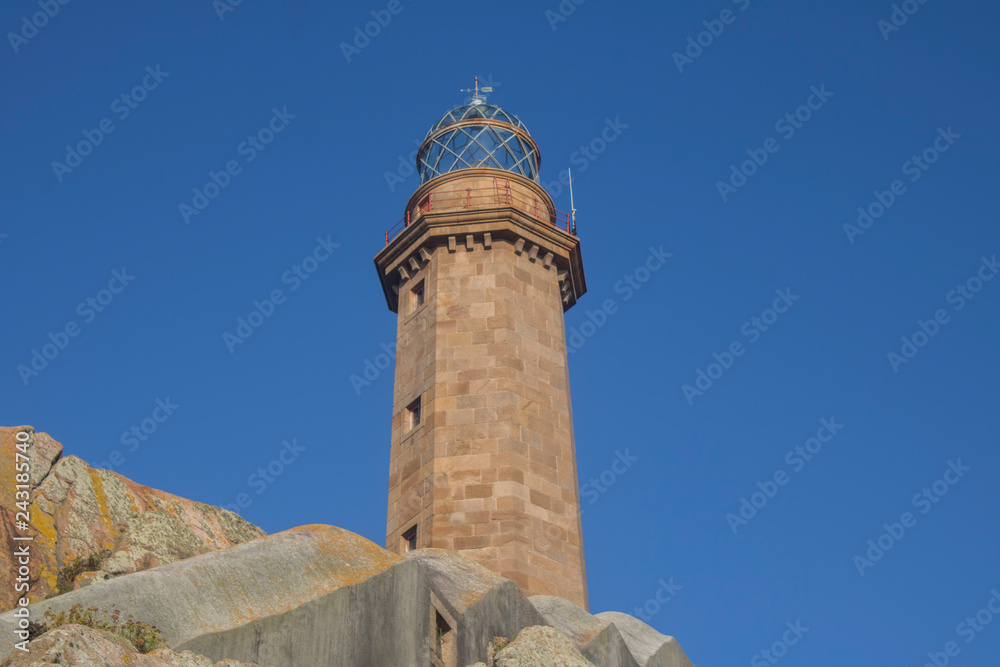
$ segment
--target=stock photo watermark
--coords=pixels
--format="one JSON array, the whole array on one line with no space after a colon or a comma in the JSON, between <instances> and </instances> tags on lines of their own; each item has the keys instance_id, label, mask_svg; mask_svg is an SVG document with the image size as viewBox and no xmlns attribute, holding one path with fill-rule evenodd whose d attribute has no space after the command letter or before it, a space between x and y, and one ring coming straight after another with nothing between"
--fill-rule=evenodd
<instances>
[{"instance_id":1,"label":"stock photo watermark","mask_svg":"<svg viewBox=\"0 0 1000 667\"><path fill-rule=\"evenodd\" d=\"M181 201L178 206L179 212L186 225L191 223L191 217L200 215L231 183L234 178L242 173L243 166L238 159L230 159L219 172L209 170L208 180L201 188L195 187L190 204ZM255 133L250 135L236 147L236 151L243 159L246 164L253 162L275 139L277 135L284 131L297 116L288 112L286 105L280 110L274 107L269 121Z\"/></svg>"},{"instance_id":2,"label":"stock photo watermark","mask_svg":"<svg viewBox=\"0 0 1000 667\"><path fill-rule=\"evenodd\" d=\"M544 15L549 24L552 31L556 31L560 23L567 21L570 16L575 13L577 7L585 3L587 0L561 0L555 10L545 10Z\"/></svg>"},{"instance_id":3,"label":"stock photo watermark","mask_svg":"<svg viewBox=\"0 0 1000 667\"><path fill-rule=\"evenodd\" d=\"M233 13L243 2L243 0L213 0L212 6L215 11L220 22L224 22L227 13Z\"/></svg>"},{"instance_id":4,"label":"stock photo watermark","mask_svg":"<svg viewBox=\"0 0 1000 667\"><path fill-rule=\"evenodd\" d=\"M39 348L33 348L30 352L30 361L26 364L18 364L16 370L24 385L28 386L30 381L35 378L55 360L84 329L76 319L70 319L54 333L50 331L47 335L48 341ZM80 302L75 311L85 325L92 323L100 313L104 312L116 298L136 277L128 273L126 266L112 271L112 277L104 288Z\"/></svg>"},{"instance_id":5,"label":"stock photo watermark","mask_svg":"<svg viewBox=\"0 0 1000 667\"><path fill-rule=\"evenodd\" d=\"M672 53L672 58L680 73L684 73L684 67L694 63L723 33L728 25L732 25L736 21L737 15L732 9L726 8L721 11L718 19L707 19L702 21L705 30L699 32L695 35L687 37L687 44L683 53L676 51ZM740 11L745 11L750 5L750 0L730 0L739 7Z\"/></svg>"},{"instance_id":6,"label":"stock photo watermark","mask_svg":"<svg viewBox=\"0 0 1000 667\"><path fill-rule=\"evenodd\" d=\"M578 168L579 173L585 172L595 160L608 149L609 145L617 141L629 125L620 121L620 115L613 119L606 117L604 126L593 139L585 144L581 144L578 149L571 154L569 160L571 165ZM569 168L559 171L557 180L552 182L540 182L553 199L557 198L562 192L564 186L569 186Z\"/></svg>"},{"instance_id":7,"label":"stock photo watermark","mask_svg":"<svg viewBox=\"0 0 1000 667\"><path fill-rule=\"evenodd\" d=\"M74 145L67 144L64 148L66 152L62 162L57 160L50 163L58 182L63 182L65 176L83 164L84 159L93 153L96 147L102 144L105 138L117 129L113 120L108 116L99 121L94 129L83 129L81 133L83 138ZM145 69L146 73L137 85L114 99L110 105L110 110L120 122L126 120L139 105L169 76L169 72L163 72L158 63L155 68L149 65Z\"/></svg>"},{"instance_id":8,"label":"stock photo watermark","mask_svg":"<svg viewBox=\"0 0 1000 667\"><path fill-rule=\"evenodd\" d=\"M887 353L887 360L894 373L898 373L901 367L910 363L929 342L939 334L942 327L951 322L951 315L946 308L938 308L928 320L918 319L916 323L917 329L910 335L901 337L900 347ZM982 257L978 270L963 282L958 284L944 296L946 303L951 304L954 312L960 312L982 290L986 283L991 281L1000 270L995 254L990 258Z\"/></svg>"},{"instance_id":9,"label":"stock photo watermark","mask_svg":"<svg viewBox=\"0 0 1000 667\"><path fill-rule=\"evenodd\" d=\"M729 344L722 353L713 352L713 360L704 368L696 368L694 384L683 384L681 390L690 407L693 406L695 397L703 396L729 370L735 365L737 359L745 354L748 348L741 340L737 339ZM759 316L752 317L742 325L740 331L746 337L749 344L755 343L799 300L800 296L792 293L790 288L776 290L777 297L769 308L765 308Z\"/></svg>"},{"instance_id":10,"label":"stock photo watermark","mask_svg":"<svg viewBox=\"0 0 1000 667\"><path fill-rule=\"evenodd\" d=\"M630 454L628 447L623 451L615 450L616 457L611 466L603 471L596 477L591 477L588 481L580 486L580 497L587 498L589 504L592 505L626 473L639 458ZM583 511L581 508L581 516Z\"/></svg>"},{"instance_id":11,"label":"stock photo watermark","mask_svg":"<svg viewBox=\"0 0 1000 667\"><path fill-rule=\"evenodd\" d=\"M752 657L750 663L752 667L765 667L776 664L788 654L790 648L795 645L809 632L809 628L802 626L800 618L794 622L786 622L786 629L779 640L775 641L770 647L759 652Z\"/></svg>"},{"instance_id":12,"label":"stock photo watermark","mask_svg":"<svg viewBox=\"0 0 1000 667\"><path fill-rule=\"evenodd\" d=\"M49 21L59 14L61 7L67 5L72 0L38 0L37 5L41 10L28 16L23 16L19 32L9 32L7 36L15 54L19 53L20 49L39 33L38 31L48 25Z\"/></svg>"},{"instance_id":13,"label":"stock photo watermark","mask_svg":"<svg viewBox=\"0 0 1000 667\"><path fill-rule=\"evenodd\" d=\"M297 461L306 448L297 444L297 439L292 437L291 441L282 440L282 448L276 457L247 477L247 486L254 490L256 495L261 495L284 473L287 468ZM246 492L241 492L236 495L233 503L223 506L223 508L241 515L241 511L250 507L254 499Z\"/></svg>"},{"instance_id":14,"label":"stock photo watermark","mask_svg":"<svg viewBox=\"0 0 1000 667\"><path fill-rule=\"evenodd\" d=\"M222 339L230 354L234 353L238 345L245 343L267 320L273 316L278 306L283 305L288 297L282 289L276 287L262 300L254 300L252 310L245 316L236 317L236 326L233 333L223 332ZM290 286L288 292L297 291L319 268L325 262L330 258L334 250L340 247L340 243L333 243L329 234L325 239L318 236L313 251L298 263L294 264L281 275L281 282Z\"/></svg>"},{"instance_id":15,"label":"stock photo watermark","mask_svg":"<svg viewBox=\"0 0 1000 667\"><path fill-rule=\"evenodd\" d=\"M858 216L855 224L843 223L843 229L849 242L854 245L856 237L861 236L874 225L876 221L883 217L896 202L896 200L907 192L907 187L902 179L895 179L886 191L874 190L874 200L866 206L858 206L857 211ZM901 166L902 173L908 177L911 183L917 181L937 162L941 155L949 150L961 136L953 131L951 125L946 129L938 128L937 135L929 146L918 155L914 155Z\"/></svg>"},{"instance_id":16,"label":"stock photo watermark","mask_svg":"<svg viewBox=\"0 0 1000 667\"><path fill-rule=\"evenodd\" d=\"M390 0L384 9L373 10L369 12L372 17L372 21L368 21L362 26L355 26L353 37L350 43L341 41L339 47L348 64L367 47L371 44L372 40L379 36L383 30L389 26L394 17L402 13L405 8L401 0Z\"/></svg>"},{"instance_id":17,"label":"stock photo watermark","mask_svg":"<svg viewBox=\"0 0 1000 667\"><path fill-rule=\"evenodd\" d=\"M649 624L655 616L661 611L662 607L674 599L679 591L684 587L675 583L673 577L668 577L667 580L661 579L657 582L659 586L654 595L648 599L641 605L634 607L632 615Z\"/></svg>"},{"instance_id":18,"label":"stock photo watermark","mask_svg":"<svg viewBox=\"0 0 1000 667\"><path fill-rule=\"evenodd\" d=\"M624 275L614 286L615 293L623 295L622 301L626 302L650 280L653 274L663 267L673 254L664 251L662 244L659 248L649 247L649 253L643 262L631 272ZM587 320L578 326L570 326L567 330L567 352L571 354L577 351L607 323L610 316L620 311L618 303L613 297L603 301L599 309L586 311Z\"/></svg>"},{"instance_id":19,"label":"stock photo watermark","mask_svg":"<svg viewBox=\"0 0 1000 667\"><path fill-rule=\"evenodd\" d=\"M723 202L727 202L731 196L748 183L748 179L755 175L768 161L770 156L778 152L782 146L775 137L768 137L759 148L747 148L746 153L750 158L737 165L732 163L730 176L726 181L720 180L715 184ZM774 126L775 131L787 142L812 118L814 113L820 110L834 94L826 89L824 83L810 88L811 94L807 97L806 102L777 120Z\"/></svg>"},{"instance_id":20,"label":"stock photo watermark","mask_svg":"<svg viewBox=\"0 0 1000 667\"><path fill-rule=\"evenodd\" d=\"M582 499L587 498L589 507L593 505L605 494L632 468L633 464L639 461L639 456L632 456L628 447L623 451L616 449L614 453L615 457L610 465L597 475L591 478L580 486L581 506L577 509L576 520L582 519L584 512L582 505ZM545 533L552 539L562 540L566 537L556 525L546 524Z\"/></svg>"},{"instance_id":21,"label":"stock photo watermark","mask_svg":"<svg viewBox=\"0 0 1000 667\"><path fill-rule=\"evenodd\" d=\"M171 397L155 399L154 407L149 416L144 418L122 433L120 437L120 442L127 453L133 453L155 433L163 423L167 421L181 405L172 402ZM95 467L114 471L124 465L126 457L122 450L115 449L110 452L107 460L98 463Z\"/></svg>"},{"instance_id":22,"label":"stock photo watermark","mask_svg":"<svg viewBox=\"0 0 1000 667\"><path fill-rule=\"evenodd\" d=\"M994 587L990 592L990 596L985 605L975 613L966 617L955 627L955 633L963 640L966 645L971 644L1000 614L1000 592ZM946 667L952 659L961 653L961 645L956 641L947 641L941 651L932 651L927 653L928 660L923 667Z\"/></svg>"},{"instance_id":23,"label":"stock photo watermark","mask_svg":"<svg viewBox=\"0 0 1000 667\"><path fill-rule=\"evenodd\" d=\"M28 642L30 637L31 611L29 607L31 595L31 546L34 540L33 530L30 524L31 484L31 447L35 444L32 432L22 430L15 433L14 461L10 468L16 472L10 479L13 488L4 490L4 498L13 498L16 511L13 518L13 525L19 533L30 533L11 535L9 526L7 540L10 565L16 565L9 574L15 583L13 587L15 592L20 594L16 602L12 616L16 619L12 624L14 628L13 633L22 641L12 644L15 649L28 652Z\"/></svg>"},{"instance_id":24,"label":"stock photo watermark","mask_svg":"<svg viewBox=\"0 0 1000 667\"><path fill-rule=\"evenodd\" d=\"M724 518L734 535L745 526L778 495L780 488L787 485L791 480L791 475L783 468L779 468L763 482L759 481L755 484L758 490L752 493L749 499L745 496L740 498L740 506L736 513L727 513ZM844 425L837 423L835 417L819 419L820 425L815 435L786 453L784 461L791 469L792 474L801 472L822 450L824 446L832 441Z\"/></svg>"},{"instance_id":25,"label":"stock photo watermark","mask_svg":"<svg viewBox=\"0 0 1000 667\"><path fill-rule=\"evenodd\" d=\"M898 31L908 22L909 18L917 13L922 5L926 4L928 0L904 0L901 4L892 4L891 11L888 20L880 18L876 24L886 42L889 40L891 34Z\"/></svg>"},{"instance_id":26,"label":"stock photo watermark","mask_svg":"<svg viewBox=\"0 0 1000 667\"><path fill-rule=\"evenodd\" d=\"M360 396L362 388L369 386L381 376L383 372L392 367L395 359L396 351L395 345L383 342L379 345L383 351L374 356L374 360L367 358L364 360L363 369L361 375L354 374L350 375L349 380L356 395Z\"/></svg>"},{"instance_id":27,"label":"stock photo watermark","mask_svg":"<svg viewBox=\"0 0 1000 667\"><path fill-rule=\"evenodd\" d=\"M919 517L911 512L903 512L896 523L883 523L884 532L867 542L867 548L862 555L854 555L853 562L860 576L865 576L866 569L870 569L901 541L908 531L916 526ZM955 461L947 461L947 467L940 478L924 488L911 498L911 505L923 515L929 513L934 507L972 468L962 464L960 457Z\"/></svg>"}]
</instances>

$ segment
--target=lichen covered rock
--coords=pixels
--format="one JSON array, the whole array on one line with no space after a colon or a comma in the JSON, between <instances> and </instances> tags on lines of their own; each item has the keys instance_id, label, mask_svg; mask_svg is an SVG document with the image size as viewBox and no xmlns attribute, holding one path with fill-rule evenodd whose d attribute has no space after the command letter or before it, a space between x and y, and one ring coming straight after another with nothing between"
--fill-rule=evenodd
<instances>
[{"instance_id":1,"label":"lichen covered rock","mask_svg":"<svg viewBox=\"0 0 1000 667\"><path fill-rule=\"evenodd\" d=\"M77 667L260 667L252 664L226 660L215 663L203 656L187 651L178 654L165 647L144 655L122 638L108 632L79 625L68 625L48 632L32 641L27 652L17 651L0 662L0 667L49 667L53 665L73 665Z\"/></svg>"},{"instance_id":2,"label":"lichen covered rock","mask_svg":"<svg viewBox=\"0 0 1000 667\"><path fill-rule=\"evenodd\" d=\"M34 534L30 566L31 602L106 578L147 569L203 553L223 549L266 535L263 531L228 510L184 499L134 482L114 472L90 468L84 460L74 456L62 457L62 446L45 433L36 433L31 426L0 427L0 610L12 609L20 594L15 589L14 536L28 534L15 528L16 499L15 492L16 432L28 432L30 472L30 521ZM72 571L72 580L59 579L65 567L93 556L95 566Z\"/></svg>"},{"instance_id":3,"label":"lichen covered rock","mask_svg":"<svg viewBox=\"0 0 1000 667\"><path fill-rule=\"evenodd\" d=\"M522 630L512 642L496 654L494 661L495 667L594 667L593 663L585 659L569 638L548 626L531 626Z\"/></svg>"}]
</instances>

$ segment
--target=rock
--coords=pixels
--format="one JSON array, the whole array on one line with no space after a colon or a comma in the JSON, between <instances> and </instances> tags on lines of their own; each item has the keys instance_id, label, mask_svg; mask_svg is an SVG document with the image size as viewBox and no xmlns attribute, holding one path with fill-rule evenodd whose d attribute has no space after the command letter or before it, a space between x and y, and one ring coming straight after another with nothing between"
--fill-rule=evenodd
<instances>
[{"instance_id":1,"label":"rock","mask_svg":"<svg viewBox=\"0 0 1000 667\"><path fill-rule=\"evenodd\" d=\"M29 433L29 510L35 533L29 575L32 588L30 619L41 620L46 611L67 611L75 604L154 625L169 647L143 657L116 636L73 625L55 629L35 640L30 657L15 649L17 618L11 610L0 617L0 667L53 664L200 667L356 665L426 666L429 662L484 667L693 667L674 639L625 614L606 613L593 616L566 600L542 595L529 600L515 583L456 553L438 549L419 549L400 557L351 532L331 526L307 525L270 536L230 512L141 486L113 472L92 469L78 457L62 457L62 445L29 427L0 428L0 479L15 479L15 433ZM0 602L10 608L14 599L16 527L14 483L0 486ZM71 581L59 580L60 572L80 558L107 553L76 572ZM74 590L39 601L60 587Z\"/></svg>"},{"instance_id":2,"label":"rock","mask_svg":"<svg viewBox=\"0 0 1000 667\"><path fill-rule=\"evenodd\" d=\"M363 582L404 560L361 537L343 529L327 526L304 526L220 551L216 551L155 568L115 578L30 605L31 617L39 619L49 610L57 614L77 604L106 613L118 608L121 618L131 617L158 627L165 642L175 648L194 638L240 627L254 620L282 614L338 589ZM0 616L11 623L13 611ZM223 653L218 659L237 655Z\"/></svg>"},{"instance_id":3,"label":"rock","mask_svg":"<svg viewBox=\"0 0 1000 667\"><path fill-rule=\"evenodd\" d=\"M30 566L31 601L36 601L59 593L59 573L76 559L107 552L98 570L81 574L63 586L71 589L107 578L146 569L210 551L224 549L265 535L264 531L228 511L146 487L110 471L93 469L76 456L62 457L63 446L44 433L36 433L32 427L0 427L0 480L14 480L16 432L29 432L30 500L29 512L35 535ZM16 501L14 484L3 484L0 490L0 610L12 609L19 595L14 590L13 536L25 534L15 528Z\"/></svg>"},{"instance_id":4,"label":"rock","mask_svg":"<svg viewBox=\"0 0 1000 667\"><path fill-rule=\"evenodd\" d=\"M0 662L0 667L49 667L53 665L72 665L78 667L260 667L249 663L244 663L231 660L224 660L214 663L208 658L186 651L179 654L164 647L149 654L142 654L126 640L111 633L79 625L66 625L48 632L32 641L28 653L17 651Z\"/></svg>"},{"instance_id":5,"label":"rock","mask_svg":"<svg viewBox=\"0 0 1000 667\"><path fill-rule=\"evenodd\" d=\"M426 659L430 634L428 612L430 593L426 577L417 563L407 561L346 530L328 526L304 526L229 548L101 582L29 606L31 617L39 620L48 609L58 614L76 604L108 613L112 610L158 627L165 642L175 650L191 650L215 660L229 658L267 665L408 665L420 646ZM16 619L10 611L0 617L8 625Z\"/></svg>"},{"instance_id":6,"label":"rock","mask_svg":"<svg viewBox=\"0 0 1000 667\"><path fill-rule=\"evenodd\" d=\"M691 667L673 639L624 614L603 614L593 617L566 600L542 596L529 601L514 583L457 553L435 549L416 550L401 558L360 536L332 526L313 525L296 528L230 548L96 583L29 606L30 618L41 619L47 609L59 614L76 604L108 613L113 610L159 628L164 641L175 651L190 651L213 660L232 659L273 667L314 667L321 665L427 666L430 650L449 659L444 664L467 665L479 662L491 667L552 665L562 667ZM14 611L0 615L0 658L10 652ZM499 637L516 635L516 640L497 651Z\"/></svg>"},{"instance_id":7,"label":"rock","mask_svg":"<svg viewBox=\"0 0 1000 667\"><path fill-rule=\"evenodd\" d=\"M571 639L584 657L600 667L645 667L645 662L641 663L633 656L618 629L611 621L590 614L571 602L559 597L538 595L528 598L542 615L546 623Z\"/></svg>"},{"instance_id":8,"label":"rock","mask_svg":"<svg viewBox=\"0 0 1000 667\"><path fill-rule=\"evenodd\" d=\"M31 618L40 619L48 609L58 614L76 604L106 612L119 608L121 618L131 617L158 627L165 642L175 650L190 650L215 660L230 658L268 666L369 665L400 667L428 664L429 653L440 632L439 614L449 627L444 636L447 652L459 666L491 658L490 641L499 636L512 635L523 627L544 623L543 618L514 583L454 552L421 549L402 558L351 532L331 526L312 525L297 528L233 547L87 586L29 606ZM0 616L0 629L16 620L11 611Z\"/></svg>"},{"instance_id":9,"label":"rock","mask_svg":"<svg viewBox=\"0 0 1000 667\"><path fill-rule=\"evenodd\" d=\"M424 548L405 553L404 557L418 562L429 576L432 587L439 597L440 610L455 627L457 638L457 654L462 660L484 659L490 667L489 658L493 652L492 647L497 637L512 636L526 627L545 624L543 618L515 583L458 553L441 549Z\"/></svg>"},{"instance_id":10,"label":"rock","mask_svg":"<svg viewBox=\"0 0 1000 667\"><path fill-rule=\"evenodd\" d=\"M550 627L542 626L530 626L521 631L513 642L499 652L494 659L496 667L594 667L594 663L585 659L569 638Z\"/></svg>"},{"instance_id":11,"label":"rock","mask_svg":"<svg viewBox=\"0 0 1000 667\"><path fill-rule=\"evenodd\" d=\"M107 581L110 577L105 571L92 571L90 572L84 572L76 576L74 584L74 589L78 589L100 581Z\"/></svg>"},{"instance_id":12,"label":"rock","mask_svg":"<svg viewBox=\"0 0 1000 667\"><path fill-rule=\"evenodd\" d=\"M606 620L614 624L620 632L632 654L642 667L694 667L674 637L662 634L642 621L629 615L619 612L603 612L597 614L597 618Z\"/></svg>"}]
</instances>

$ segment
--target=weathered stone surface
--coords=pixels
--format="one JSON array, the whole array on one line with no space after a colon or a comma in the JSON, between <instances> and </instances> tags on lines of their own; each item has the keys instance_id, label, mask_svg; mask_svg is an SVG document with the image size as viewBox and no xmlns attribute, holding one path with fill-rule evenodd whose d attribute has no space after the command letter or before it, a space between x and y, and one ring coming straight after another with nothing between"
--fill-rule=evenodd
<instances>
[{"instance_id":1,"label":"weathered stone surface","mask_svg":"<svg viewBox=\"0 0 1000 667\"><path fill-rule=\"evenodd\" d=\"M587 613L568 600L552 596L532 596L529 600L537 608L544 618L546 623L571 639L585 657L599 667L641 667L636 659L631 653L617 627L608 620Z\"/></svg>"},{"instance_id":2,"label":"weathered stone surface","mask_svg":"<svg viewBox=\"0 0 1000 667\"><path fill-rule=\"evenodd\" d=\"M13 535L22 533L15 530L15 434L22 430L30 434L28 454L31 466L30 516L35 532L30 566L31 600L35 601L57 593L58 573L76 558L109 551L98 573L84 573L73 584L80 585L104 578L143 570L206 552L227 548L265 535L264 531L226 510L192 501L138 484L114 472L90 468L83 460L74 456L62 457L62 446L45 433L35 433L31 426L0 428L0 545L0 609L11 609L20 595L14 591Z\"/></svg>"},{"instance_id":3,"label":"weathered stone surface","mask_svg":"<svg viewBox=\"0 0 1000 667\"><path fill-rule=\"evenodd\" d=\"M496 667L595 667L593 663L583 657L571 640L551 627L541 626L531 626L521 631L515 639L495 656L494 661Z\"/></svg>"},{"instance_id":4,"label":"weathered stone surface","mask_svg":"<svg viewBox=\"0 0 1000 667\"><path fill-rule=\"evenodd\" d=\"M430 633L428 608L431 594L426 577L416 562L401 561L356 583L344 585L286 612L257 618L236 628L196 637L178 647L216 658L226 656L255 661L264 666L298 667L339 666L378 667L389 665L403 667L424 667L428 664Z\"/></svg>"},{"instance_id":5,"label":"weathered stone surface","mask_svg":"<svg viewBox=\"0 0 1000 667\"><path fill-rule=\"evenodd\" d=\"M186 651L179 654L165 648L143 655L125 640L111 633L78 625L67 625L49 632L31 642L27 653L17 651L0 662L0 667L50 667L54 665L72 665L76 667L260 667L256 665L230 660L224 660L214 663L208 658Z\"/></svg>"},{"instance_id":6,"label":"weathered stone surface","mask_svg":"<svg viewBox=\"0 0 1000 667\"><path fill-rule=\"evenodd\" d=\"M516 584L460 554L438 549L420 549L398 556L353 533L330 526L304 526L236 546L105 580L103 573L90 573L77 579L84 587L30 606L31 617L39 620L47 609L57 613L77 604L107 612L114 610L160 628L164 640L174 651L193 651L156 664L208 667L211 660L236 660L271 667L316 667L320 665L426 667L431 650L438 650L442 618L447 623L447 665L467 665L478 661L490 667L540 666L653 667L691 667L674 640L625 615L593 617L565 599L541 597L529 601ZM0 615L0 658L13 651L12 612ZM71 462L66 475L77 475L77 483L56 487L78 498L79 476L102 475ZM59 459L38 487L43 489L50 479L62 480ZM497 653L494 638L517 635L517 640ZM84 653L66 663L43 657L49 664L88 664ZM44 649L58 652L72 640L51 641ZM98 662L92 664L146 664L126 655L121 662ZM627 627L634 636L627 648L618 629ZM534 626L554 625L563 633ZM102 644L100 651L119 650ZM38 496L49 501L55 493Z\"/></svg>"},{"instance_id":7,"label":"weathered stone surface","mask_svg":"<svg viewBox=\"0 0 1000 667\"><path fill-rule=\"evenodd\" d=\"M362 582L402 559L389 553L360 536L332 526L304 526L224 550L212 552L170 564L97 583L35 604L30 607L33 618L41 618L47 609L57 613L77 604L107 612L119 608L122 619L130 616L159 628L168 645L178 647L192 638L241 626L254 620L296 609L307 602L341 587ZM11 622L13 612L7 612L0 619Z\"/></svg>"},{"instance_id":8,"label":"weathered stone surface","mask_svg":"<svg viewBox=\"0 0 1000 667\"><path fill-rule=\"evenodd\" d=\"M457 642L455 648L459 665L478 660L489 661L491 641L498 636L512 636L528 626L545 624L543 618L515 584L461 554L441 549L421 549L404 554L406 558L419 563L430 580L430 584L445 612L456 621Z\"/></svg>"},{"instance_id":9,"label":"weathered stone surface","mask_svg":"<svg viewBox=\"0 0 1000 667\"><path fill-rule=\"evenodd\" d=\"M417 563L405 560L354 534L332 526L304 526L230 548L97 583L30 606L31 617L40 619L48 608L57 613L76 604L103 610L120 609L122 619L130 616L159 628L166 643L175 650L190 650L215 660L229 658L271 666L312 667L319 665L426 665L430 635L428 612L430 601L428 578ZM0 616L0 621L11 624L13 611Z\"/></svg>"},{"instance_id":10,"label":"weathered stone surface","mask_svg":"<svg viewBox=\"0 0 1000 667\"><path fill-rule=\"evenodd\" d=\"M629 649L641 667L694 667L674 638L659 632L639 619L620 612L603 612L596 615L600 619L604 619L616 625Z\"/></svg>"},{"instance_id":11,"label":"weathered stone surface","mask_svg":"<svg viewBox=\"0 0 1000 667\"><path fill-rule=\"evenodd\" d=\"M159 627L165 642L175 650L190 650L215 660L230 658L267 665L314 667L320 665L426 667L435 631L435 613L440 613L452 629L447 643L457 665L492 660L494 637L514 635L525 627L545 623L543 618L515 584L460 555L440 550L417 550L403 559L350 532L328 526L305 526L221 551L96 583L29 607L33 618L40 618L48 608L57 613L75 604L104 610L119 609L121 614ZM6 613L0 621L13 622L13 612Z\"/></svg>"}]
</instances>

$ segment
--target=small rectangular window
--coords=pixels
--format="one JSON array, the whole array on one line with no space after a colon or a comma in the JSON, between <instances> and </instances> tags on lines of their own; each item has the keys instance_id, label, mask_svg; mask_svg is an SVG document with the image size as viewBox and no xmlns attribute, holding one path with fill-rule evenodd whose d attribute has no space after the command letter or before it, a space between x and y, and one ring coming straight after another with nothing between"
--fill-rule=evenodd
<instances>
[{"instance_id":1,"label":"small rectangular window","mask_svg":"<svg viewBox=\"0 0 1000 667\"><path fill-rule=\"evenodd\" d=\"M411 312L417 310L424 302L424 281L420 281L411 291Z\"/></svg>"},{"instance_id":2,"label":"small rectangular window","mask_svg":"<svg viewBox=\"0 0 1000 667\"><path fill-rule=\"evenodd\" d=\"M437 658L443 664L448 664L444 661L449 657L449 645L451 642L451 628L440 612L435 612L435 626L434 649Z\"/></svg>"},{"instance_id":3,"label":"small rectangular window","mask_svg":"<svg viewBox=\"0 0 1000 667\"><path fill-rule=\"evenodd\" d=\"M402 548L403 554L417 549L417 526L414 525L402 534Z\"/></svg>"},{"instance_id":4,"label":"small rectangular window","mask_svg":"<svg viewBox=\"0 0 1000 667\"><path fill-rule=\"evenodd\" d=\"M421 422L421 398L419 397L409 405L406 410L406 415L408 430L414 430Z\"/></svg>"}]
</instances>

